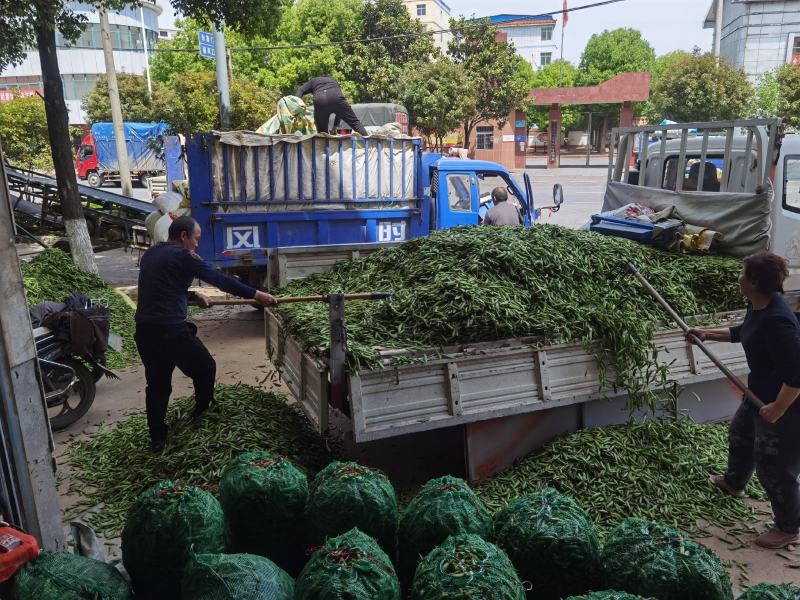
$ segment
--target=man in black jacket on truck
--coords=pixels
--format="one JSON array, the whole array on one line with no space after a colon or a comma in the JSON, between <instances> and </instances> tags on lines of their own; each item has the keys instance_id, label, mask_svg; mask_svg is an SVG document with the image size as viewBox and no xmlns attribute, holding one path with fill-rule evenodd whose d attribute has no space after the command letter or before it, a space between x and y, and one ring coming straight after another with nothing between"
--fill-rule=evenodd
<instances>
[{"instance_id":1,"label":"man in black jacket on truck","mask_svg":"<svg viewBox=\"0 0 800 600\"><path fill-rule=\"evenodd\" d=\"M219 272L195 254L201 234L201 228L193 218L183 215L172 222L168 232L168 241L149 248L141 258L138 286L138 302L135 317L136 324L135 341L145 369L146 387L146 411L152 450L158 453L165 449L167 437L167 427L165 420L171 389L172 375L176 367L193 380L195 391L195 407L192 418L197 420L213 401L216 363L198 336L195 324L186 321L188 300L192 300L204 307L210 306L210 300L205 294L188 292L192 281L197 278L233 295L254 300L265 307L277 305L274 297Z\"/></svg>"},{"instance_id":2,"label":"man in black jacket on truck","mask_svg":"<svg viewBox=\"0 0 800 600\"><path fill-rule=\"evenodd\" d=\"M328 133L330 116L335 115L333 130L337 128L341 120L345 121L351 128L362 136L368 136L367 132L345 98L340 86L337 81L330 77L323 76L313 78L298 88L295 95L301 98L307 94L312 93L314 97L314 118L318 133Z\"/></svg>"}]
</instances>

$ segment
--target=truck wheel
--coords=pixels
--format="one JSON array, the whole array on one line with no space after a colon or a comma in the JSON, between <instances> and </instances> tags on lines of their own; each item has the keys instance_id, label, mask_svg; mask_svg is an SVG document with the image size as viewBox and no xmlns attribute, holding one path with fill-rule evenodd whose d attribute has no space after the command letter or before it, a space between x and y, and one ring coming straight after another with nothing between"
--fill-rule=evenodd
<instances>
[{"instance_id":1,"label":"truck wheel","mask_svg":"<svg viewBox=\"0 0 800 600\"><path fill-rule=\"evenodd\" d=\"M97 188L101 187L104 182L104 177L98 173L94 171L87 174L87 184L92 187Z\"/></svg>"},{"instance_id":2,"label":"truck wheel","mask_svg":"<svg viewBox=\"0 0 800 600\"><path fill-rule=\"evenodd\" d=\"M142 173L139 177L139 182L142 187L147 188L148 188L148 184L151 178L151 175L147 173Z\"/></svg>"}]
</instances>

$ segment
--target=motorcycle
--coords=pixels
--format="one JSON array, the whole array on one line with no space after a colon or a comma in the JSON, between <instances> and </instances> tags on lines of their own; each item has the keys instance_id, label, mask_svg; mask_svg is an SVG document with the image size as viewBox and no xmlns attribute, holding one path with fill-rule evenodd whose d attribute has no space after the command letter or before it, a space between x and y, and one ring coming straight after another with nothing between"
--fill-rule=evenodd
<instances>
[{"instance_id":1,"label":"motorcycle","mask_svg":"<svg viewBox=\"0 0 800 600\"><path fill-rule=\"evenodd\" d=\"M96 383L103 376L118 379L117 375L105 367L105 350L84 353L79 356L74 353L68 331L51 329L38 323L37 318L33 332L40 373L51 427L54 431L61 430L76 422L87 413L94 401L96 393ZM93 304L90 308L96 313L91 319L108 322L110 315L107 311L97 311L97 306ZM115 347L120 338L110 339L116 334L111 334L108 344ZM105 348L105 343L100 346Z\"/></svg>"}]
</instances>

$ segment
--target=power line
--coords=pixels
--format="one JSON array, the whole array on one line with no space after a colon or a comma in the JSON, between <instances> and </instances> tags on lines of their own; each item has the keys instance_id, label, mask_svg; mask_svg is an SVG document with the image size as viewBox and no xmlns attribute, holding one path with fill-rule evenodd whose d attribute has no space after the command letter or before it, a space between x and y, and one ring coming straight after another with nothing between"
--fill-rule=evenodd
<instances>
[{"instance_id":1,"label":"power line","mask_svg":"<svg viewBox=\"0 0 800 600\"><path fill-rule=\"evenodd\" d=\"M456 28L448 28L415 33L407 33L357 39L294 45L257 46L233 48L228 48L232 52L255 51L270 51L320 48L381 42L394 39L413 38L438 35L445 33L453 33L486 26L486 20L481 22ZM521 16L522 19L534 19L549 16L557 13L574 12L622 2L626 0L603 0L589 4L565 9L561 8L557 10L538 14ZM160 48L156 46L153 51L168 52L198 52L197 48Z\"/></svg>"}]
</instances>

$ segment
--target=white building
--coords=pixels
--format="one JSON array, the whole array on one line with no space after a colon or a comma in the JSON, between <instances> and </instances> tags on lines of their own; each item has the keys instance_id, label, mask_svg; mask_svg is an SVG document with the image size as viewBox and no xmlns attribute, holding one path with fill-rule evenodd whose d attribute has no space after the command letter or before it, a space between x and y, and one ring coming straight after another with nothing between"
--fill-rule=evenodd
<instances>
[{"instance_id":1,"label":"white building","mask_svg":"<svg viewBox=\"0 0 800 600\"><path fill-rule=\"evenodd\" d=\"M715 20L718 2L723 1L723 22L720 49L721 56L734 66L743 68L750 78L754 79L785 64L800 64L800 0L713 0L704 24L705 28L715 28Z\"/></svg>"},{"instance_id":2,"label":"white building","mask_svg":"<svg viewBox=\"0 0 800 600\"><path fill-rule=\"evenodd\" d=\"M177 36L178 30L174 28L161 27L159 30L159 40L163 40L168 41L173 39Z\"/></svg>"},{"instance_id":3,"label":"white building","mask_svg":"<svg viewBox=\"0 0 800 600\"><path fill-rule=\"evenodd\" d=\"M500 14L487 17L491 23L497 27L501 33L505 34L509 42L513 43L517 53L528 61L536 69L550 64L560 58L559 46L556 42L557 36L560 36L560 30L557 31L557 21L553 16L549 15L532 16L508 14Z\"/></svg>"},{"instance_id":4,"label":"white building","mask_svg":"<svg viewBox=\"0 0 800 600\"><path fill-rule=\"evenodd\" d=\"M57 31L56 37L57 53L69 115L70 124L85 124L85 117L80 108L81 99L93 88L99 75L106 73L98 14L95 8L76 2L66 2L73 11L86 15L88 21L80 38L69 45ZM140 75L145 73L145 57L142 32L142 15L148 48L152 50L159 37L158 17L163 10L152 0L144 0L141 10L128 8L118 12L109 12L110 30L116 71ZM0 74L0 101L7 99L15 90L29 96L37 91L42 93L41 68L37 49L32 49L20 65L9 67Z\"/></svg>"},{"instance_id":5,"label":"white building","mask_svg":"<svg viewBox=\"0 0 800 600\"><path fill-rule=\"evenodd\" d=\"M405 4L410 16L417 19L423 23L428 31L436 31L447 30L450 26L449 21L451 14L449 6L441 0L403 0ZM432 36L434 44L445 51L452 36L449 32L443 32Z\"/></svg>"}]
</instances>

